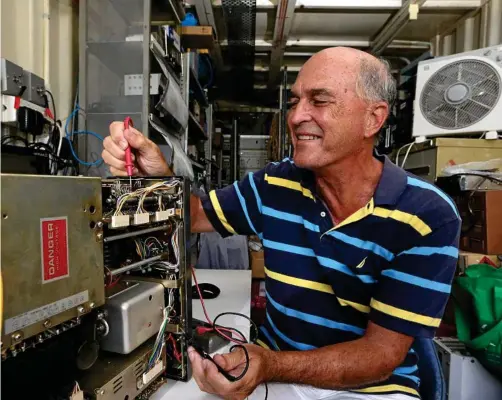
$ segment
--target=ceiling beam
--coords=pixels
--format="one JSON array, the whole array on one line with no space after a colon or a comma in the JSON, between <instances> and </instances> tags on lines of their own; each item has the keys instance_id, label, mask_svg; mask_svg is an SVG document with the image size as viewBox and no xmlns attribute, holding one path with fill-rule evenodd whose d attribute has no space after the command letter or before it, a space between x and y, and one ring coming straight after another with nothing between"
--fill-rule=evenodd
<instances>
[{"instance_id":1,"label":"ceiling beam","mask_svg":"<svg viewBox=\"0 0 502 400\"><path fill-rule=\"evenodd\" d=\"M385 24L372 41L371 46L371 52L376 55L380 55L392 42L397 36L403 28L407 25L410 20L417 19L419 8L424 4L426 0L405 0L402 6Z\"/></svg>"},{"instance_id":2,"label":"ceiling beam","mask_svg":"<svg viewBox=\"0 0 502 400\"><path fill-rule=\"evenodd\" d=\"M284 54L292 24L293 17L297 0L280 0L276 16L273 39L273 48L271 53L269 77L269 86L273 86L277 82L281 68Z\"/></svg>"},{"instance_id":3,"label":"ceiling beam","mask_svg":"<svg viewBox=\"0 0 502 400\"><path fill-rule=\"evenodd\" d=\"M288 72L293 73L297 73L301 71L303 64L301 65L290 65L286 64L287 70ZM257 65L255 64L254 68L254 72L256 73L260 73L269 72L270 68L266 66L261 65ZM394 69L390 72L394 74L399 73L399 69Z\"/></svg>"},{"instance_id":4,"label":"ceiling beam","mask_svg":"<svg viewBox=\"0 0 502 400\"><path fill-rule=\"evenodd\" d=\"M257 65L255 64L254 68L254 72L269 72L270 74L271 69L270 67L261 65ZM288 72L298 72L301 70L302 66L301 65L287 66Z\"/></svg>"},{"instance_id":5,"label":"ceiling beam","mask_svg":"<svg viewBox=\"0 0 502 400\"><path fill-rule=\"evenodd\" d=\"M308 47L319 48L343 46L348 47L356 47L365 48L371 46L371 41L367 39L353 39L349 38L345 39L341 38L337 40L312 40L308 39L294 40L288 40L286 44L286 51L288 56L292 56L295 48ZM389 48L402 49L430 49L430 42L420 41L398 40L393 40L390 45L386 46ZM262 39L255 40L255 49L257 52L270 51L273 49L273 43ZM228 46L228 42L224 40L219 43L223 47Z\"/></svg>"},{"instance_id":6,"label":"ceiling beam","mask_svg":"<svg viewBox=\"0 0 502 400\"><path fill-rule=\"evenodd\" d=\"M301 13L304 10L312 10L316 9L333 10L377 10L382 9L395 10L399 10L402 4L402 0L353 0L349 2L346 0L297 0L296 10ZM485 0L428 0L424 7L428 9L467 9L479 7L483 4ZM276 9L277 0L256 0L257 12L271 10ZM222 7L222 0L213 0L213 7ZM197 0L187 0L187 4L192 4Z\"/></svg>"}]
</instances>

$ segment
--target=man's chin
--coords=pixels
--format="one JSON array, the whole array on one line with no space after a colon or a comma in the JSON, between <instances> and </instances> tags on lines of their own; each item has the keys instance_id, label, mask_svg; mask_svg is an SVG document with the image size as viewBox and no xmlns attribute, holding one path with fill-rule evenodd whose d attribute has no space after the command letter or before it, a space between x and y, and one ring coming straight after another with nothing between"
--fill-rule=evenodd
<instances>
[{"instance_id":1,"label":"man's chin","mask_svg":"<svg viewBox=\"0 0 502 400\"><path fill-rule=\"evenodd\" d=\"M312 154L306 154L303 152L299 152L294 154L294 162L297 167L308 169L313 169L317 166L318 162L315 157L312 156Z\"/></svg>"}]
</instances>

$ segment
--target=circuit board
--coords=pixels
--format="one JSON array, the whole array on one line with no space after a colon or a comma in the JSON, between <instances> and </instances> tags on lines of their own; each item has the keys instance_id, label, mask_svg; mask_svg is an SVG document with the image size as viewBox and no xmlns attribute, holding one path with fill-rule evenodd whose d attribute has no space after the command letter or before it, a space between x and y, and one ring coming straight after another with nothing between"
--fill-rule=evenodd
<instances>
[{"instance_id":1,"label":"circuit board","mask_svg":"<svg viewBox=\"0 0 502 400\"><path fill-rule=\"evenodd\" d=\"M190 374L188 366L186 338L191 336L191 274L187 264L186 246L189 230L189 212L188 208L190 191L188 184L183 178L168 177L164 178L115 178L102 180L103 218L102 231L103 238L105 288L109 291L121 281L145 281L159 283L165 287L165 314L161 329L164 339L161 345L166 347L167 364L166 368L168 377L179 380L187 380Z\"/></svg>"}]
</instances>

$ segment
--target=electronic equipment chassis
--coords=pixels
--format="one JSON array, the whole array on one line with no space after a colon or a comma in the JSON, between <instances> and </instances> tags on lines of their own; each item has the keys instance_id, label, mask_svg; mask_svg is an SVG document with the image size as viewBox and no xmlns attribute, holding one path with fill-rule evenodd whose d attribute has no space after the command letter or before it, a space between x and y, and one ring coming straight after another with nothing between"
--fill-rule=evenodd
<instances>
[{"instance_id":1,"label":"electronic equipment chassis","mask_svg":"<svg viewBox=\"0 0 502 400\"><path fill-rule=\"evenodd\" d=\"M2 226L1 264L4 293L4 307L2 319L2 397L6 399L33 398L76 398L81 389L86 398L114 400L137 397L159 376L186 381L191 375L187 354L188 340L191 336L191 272L187 260L190 225L190 182L183 177L126 178L98 178L2 174L1 208Z\"/></svg>"}]
</instances>

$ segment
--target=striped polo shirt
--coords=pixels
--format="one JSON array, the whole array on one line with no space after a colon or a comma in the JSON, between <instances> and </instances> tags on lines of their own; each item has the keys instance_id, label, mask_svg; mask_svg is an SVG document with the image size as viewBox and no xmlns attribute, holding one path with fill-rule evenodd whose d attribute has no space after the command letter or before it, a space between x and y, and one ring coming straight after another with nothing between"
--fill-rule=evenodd
<instances>
[{"instance_id":1,"label":"striped polo shirt","mask_svg":"<svg viewBox=\"0 0 502 400\"><path fill-rule=\"evenodd\" d=\"M414 337L432 337L441 320L451 288L456 266L461 221L457 210L451 199L433 185L405 172L386 157L375 155L384 165L382 175L373 196L366 205L335 226L328 210L316 190L314 173L297 167L291 159L269 164L261 171L249 174L241 181L219 190L213 191L201 199L205 212L213 226L223 237L233 234L258 235L262 240L264 248L267 300L266 320L260 331L259 343L265 347L277 350L308 350L357 339L363 335L369 320L385 328ZM401 393L419 397L417 356L411 348L404 361L385 382L359 387L351 391L374 394Z\"/></svg>"}]
</instances>

